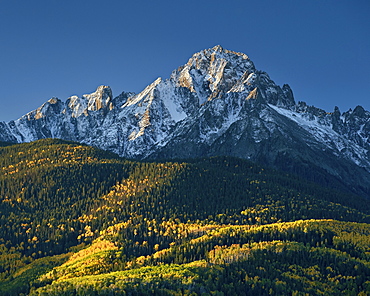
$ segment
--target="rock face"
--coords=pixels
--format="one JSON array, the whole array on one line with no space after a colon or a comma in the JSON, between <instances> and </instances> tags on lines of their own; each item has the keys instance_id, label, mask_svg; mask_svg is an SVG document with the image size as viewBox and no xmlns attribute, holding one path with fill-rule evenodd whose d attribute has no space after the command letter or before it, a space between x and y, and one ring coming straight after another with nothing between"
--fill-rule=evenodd
<instances>
[{"instance_id":1,"label":"rock face","mask_svg":"<svg viewBox=\"0 0 370 296\"><path fill-rule=\"evenodd\" d=\"M93 93L81 97L73 96L63 102L53 97L39 108L14 121L0 123L0 141L24 142L51 137L81 142L115 152L124 157L139 159L158 159L189 158L220 155L227 155L250 159L281 169L293 172L322 183L330 183L369 197L370 190L370 113L359 106L342 114L337 107L330 113L294 100L293 93L288 85L278 86L270 78L267 73L257 70L247 55L223 49L220 45L193 55L187 63L175 70L166 81L159 78L138 94L124 93L113 99L111 88L102 85Z\"/></svg>"}]
</instances>

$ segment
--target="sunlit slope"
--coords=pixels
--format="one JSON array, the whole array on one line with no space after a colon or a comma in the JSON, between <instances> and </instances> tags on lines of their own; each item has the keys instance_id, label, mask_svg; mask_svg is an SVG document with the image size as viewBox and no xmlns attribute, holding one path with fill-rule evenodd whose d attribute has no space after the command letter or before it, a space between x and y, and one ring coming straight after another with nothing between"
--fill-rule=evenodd
<instances>
[{"instance_id":1,"label":"sunlit slope","mask_svg":"<svg viewBox=\"0 0 370 296\"><path fill-rule=\"evenodd\" d=\"M47 139L29 143L0 147L0 292L5 295L18 295L51 283L59 285L57 279L70 281L74 278L135 269L141 266L153 266L154 274L158 264L191 264L194 260L211 272L210 264L224 264L207 261L207 255L216 245L223 246L240 245L241 253L245 252L243 245L250 242L259 242L267 239L238 240L238 234L232 243L219 241L207 249L197 248L193 256L187 257L187 249L180 248L211 231L224 231L228 227L239 227L244 230L261 225L307 219L330 219L366 223L370 221L368 201L360 197L325 188L303 180L297 177L259 166L249 161L228 157L221 157L165 162L140 162L123 159L114 154L78 143ZM292 240L274 236L271 240ZM356 230L349 230L349 236ZM162 262L162 253L166 254ZM367 257L358 258L366 261Z\"/></svg>"},{"instance_id":2,"label":"sunlit slope","mask_svg":"<svg viewBox=\"0 0 370 296\"><path fill-rule=\"evenodd\" d=\"M119 293L130 293L164 295L199 295L205 293L210 295L298 295L305 293L312 295L336 295L343 293L350 295L366 295L370 288L370 252L370 226L366 224L343 222L332 220L302 220L294 222L269 224L261 226L224 226L203 228L203 234L198 233L175 239L170 247L159 251L153 250L150 255L133 258L123 271L107 272L103 266L115 266L120 259L120 252L117 247L100 238L91 247L76 254L68 261L40 278L35 283L31 295L60 295L65 292L71 295L123 295ZM97 250L92 257L91 249ZM96 262L94 271L91 262ZM178 225L179 230L187 226Z\"/></svg>"}]
</instances>

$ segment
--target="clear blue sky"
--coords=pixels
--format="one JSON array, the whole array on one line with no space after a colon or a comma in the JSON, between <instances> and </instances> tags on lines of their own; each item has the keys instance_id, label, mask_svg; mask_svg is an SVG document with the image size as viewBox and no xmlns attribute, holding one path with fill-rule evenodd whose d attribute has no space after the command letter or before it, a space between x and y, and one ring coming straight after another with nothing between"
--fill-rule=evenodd
<instances>
[{"instance_id":1,"label":"clear blue sky","mask_svg":"<svg viewBox=\"0 0 370 296\"><path fill-rule=\"evenodd\" d=\"M114 96L126 90L138 92L158 77L168 78L172 70L185 63L192 54L206 48L219 44L227 49L246 53L260 70L265 70L278 85L288 83L292 88L296 98L331 112L336 104L342 112L361 104L370 111L370 0L295 0L225 1L203 0L168 1L76 0L19 0L0 2L0 122L15 119L36 108L53 96L65 100L70 96L93 92L100 84L111 85Z\"/></svg>"}]
</instances>

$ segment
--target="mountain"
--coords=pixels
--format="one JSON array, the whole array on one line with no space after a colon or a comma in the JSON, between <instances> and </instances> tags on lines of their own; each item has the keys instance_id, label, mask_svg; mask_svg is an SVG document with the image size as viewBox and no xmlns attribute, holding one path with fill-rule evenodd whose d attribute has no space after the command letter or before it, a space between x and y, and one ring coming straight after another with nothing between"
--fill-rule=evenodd
<instances>
[{"instance_id":1,"label":"mountain","mask_svg":"<svg viewBox=\"0 0 370 296\"><path fill-rule=\"evenodd\" d=\"M343 190L346 190L370 197L370 157L369 153L370 133L370 113L359 106L342 114L337 107L331 113L295 100L291 88L286 84L281 87L275 84L266 72L258 70L246 54L231 51L216 46L194 54L186 64L173 71L168 80L159 78L138 94L124 92L115 98L109 86L101 86L93 93L81 97L73 96L64 102L54 97L37 109L14 121L0 123L0 140L20 143L45 138L58 138L80 142L114 152L129 159L176 159L223 155L238 157L301 175L311 180Z\"/></svg>"},{"instance_id":2,"label":"mountain","mask_svg":"<svg viewBox=\"0 0 370 296\"><path fill-rule=\"evenodd\" d=\"M46 139L33 142L0 147L0 295L238 295L284 295L336 295L340 292L349 295L365 295L369 290L370 268L369 261L370 207L367 199L320 186L293 175L286 174L239 158L224 156L165 162L127 160L109 152L78 143L56 139Z\"/></svg>"}]
</instances>

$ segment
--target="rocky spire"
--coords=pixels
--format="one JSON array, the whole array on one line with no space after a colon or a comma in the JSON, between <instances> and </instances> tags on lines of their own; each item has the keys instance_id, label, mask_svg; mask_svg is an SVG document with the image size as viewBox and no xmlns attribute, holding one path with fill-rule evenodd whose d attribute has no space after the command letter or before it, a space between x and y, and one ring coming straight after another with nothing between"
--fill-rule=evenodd
<instances>
[{"instance_id":1,"label":"rocky spire","mask_svg":"<svg viewBox=\"0 0 370 296\"><path fill-rule=\"evenodd\" d=\"M109 86L101 85L96 90L96 91L90 94L86 94L81 97L75 96L71 96L67 101L68 110L72 112L72 117L80 117L83 113L86 117L90 111L97 111L101 109L106 109L110 110L114 108L112 101L113 99L111 88Z\"/></svg>"}]
</instances>

